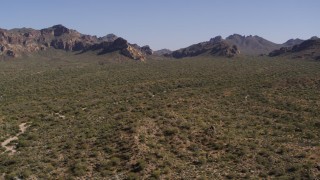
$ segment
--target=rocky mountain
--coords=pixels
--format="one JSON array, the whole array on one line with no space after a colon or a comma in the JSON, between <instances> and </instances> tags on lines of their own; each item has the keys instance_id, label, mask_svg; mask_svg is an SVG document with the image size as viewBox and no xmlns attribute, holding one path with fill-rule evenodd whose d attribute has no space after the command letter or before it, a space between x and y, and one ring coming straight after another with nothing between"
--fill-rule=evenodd
<instances>
[{"instance_id":1,"label":"rocky mountain","mask_svg":"<svg viewBox=\"0 0 320 180\"><path fill-rule=\"evenodd\" d=\"M268 54L272 57L279 56L289 56L293 58L311 59L320 60L320 39L318 38L311 38L311 39L304 41L301 44L295 45L291 47L283 47L277 50L275 50Z\"/></svg>"},{"instance_id":2,"label":"rocky mountain","mask_svg":"<svg viewBox=\"0 0 320 180\"><path fill-rule=\"evenodd\" d=\"M210 51L213 47L217 52L217 48L223 48L217 53L212 54L218 54L224 56L232 57L240 52L245 55L253 55L268 54L273 51L282 47L290 47L301 43L305 40L297 39L291 39L286 42L282 44L277 44L258 36L244 36L237 34L233 34L224 39L220 36L215 37L206 42L196 44L170 53L171 56L179 58L181 57L194 56ZM159 54L164 55L165 54Z\"/></svg>"},{"instance_id":3,"label":"rocky mountain","mask_svg":"<svg viewBox=\"0 0 320 180\"><path fill-rule=\"evenodd\" d=\"M154 51L154 55L161 56L166 54L170 54L173 52L171 50L167 49L162 49L160 50Z\"/></svg>"},{"instance_id":4,"label":"rocky mountain","mask_svg":"<svg viewBox=\"0 0 320 180\"><path fill-rule=\"evenodd\" d=\"M146 45L141 47L140 46L136 44L132 44L132 46L139 50L146 55L152 55L154 53L152 49L151 50L150 46Z\"/></svg>"},{"instance_id":5,"label":"rocky mountain","mask_svg":"<svg viewBox=\"0 0 320 180\"><path fill-rule=\"evenodd\" d=\"M87 48L84 49L83 52L91 51L95 51L99 52L96 54L101 55L117 51L121 54L125 56L135 60L139 60L143 61L146 60L146 56L147 54L142 51L134 45L132 45L129 43L124 39L120 37L121 38L118 38L114 41L111 42L107 41L103 41L103 42L92 45Z\"/></svg>"},{"instance_id":6,"label":"rocky mountain","mask_svg":"<svg viewBox=\"0 0 320 180\"><path fill-rule=\"evenodd\" d=\"M204 54L208 54L216 56L218 56L233 57L239 54L240 54L240 52L237 47L236 45L231 45L218 37L217 37L208 41L192 45L188 47L177 50L173 52L169 55L175 58L191 57L200 55Z\"/></svg>"},{"instance_id":7,"label":"rocky mountain","mask_svg":"<svg viewBox=\"0 0 320 180\"><path fill-rule=\"evenodd\" d=\"M291 39L282 44L282 47L290 47L296 45L301 44L304 40L297 38L295 39Z\"/></svg>"},{"instance_id":8,"label":"rocky mountain","mask_svg":"<svg viewBox=\"0 0 320 180\"><path fill-rule=\"evenodd\" d=\"M102 50L97 54L103 54L107 52L115 51L119 51L123 55L136 60L145 60L147 55L152 51L149 47L137 48L122 38L118 38L116 35L112 34L103 37L97 38L96 36L86 35L80 33L75 30L69 29L61 25L56 25L51 27L39 30L32 29L28 28L14 29L10 30L0 29L0 56L6 56L15 57L34 52L47 50L49 48L59 49L67 51L80 51L85 52L89 50Z\"/></svg>"},{"instance_id":9,"label":"rocky mountain","mask_svg":"<svg viewBox=\"0 0 320 180\"><path fill-rule=\"evenodd\" d=\"M112 42L116 40L116 39L119 37L114 34L108 34L108 35L98 38L98 40L103 42L104 41L108 42Z\"/></svg>"},{"instance_id":10,"label":"rocky mountain","mask_svg":"<svg viewBox=\"0 0 320 180\"><path fill-rule=\"evenodd\" d=\"M238 47L242 54L253 55L266 54L272 51L281 47L282 47L282 45L274 43L263 38L258 36L242 36L238 34L235 34L231 35L226 38L226 42L227 42L232 45L236 45Z\"/></svg>"}]
</instances>

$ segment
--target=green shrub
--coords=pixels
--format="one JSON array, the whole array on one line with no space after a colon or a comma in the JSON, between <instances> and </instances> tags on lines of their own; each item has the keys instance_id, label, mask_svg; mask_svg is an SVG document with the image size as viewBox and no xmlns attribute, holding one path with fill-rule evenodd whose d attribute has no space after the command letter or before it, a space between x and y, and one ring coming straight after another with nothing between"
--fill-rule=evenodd
<instances>
[{"instance_id":1,"label":"green shrub","mask_svg":"<svg viewBox=\"0 0 320 180\"><path fill-rule=\"evenodd\" d=\"M81 162L79 162L75 163L71 168L71 172L72 170L73 175L78 176L82 176L86 174L87 172L87 165L85 163Z\"/></svg>"},{"instance_id":2,"label":"green shrub","mask_svg":"<svg viewBox=\"0 0 320 180\"><path fill-rule=\"evenodd\" d=\"M128 174L126 179L129 180L139 180L139 178L138 174L131 172Z\"/></svg>"}]
</instances>

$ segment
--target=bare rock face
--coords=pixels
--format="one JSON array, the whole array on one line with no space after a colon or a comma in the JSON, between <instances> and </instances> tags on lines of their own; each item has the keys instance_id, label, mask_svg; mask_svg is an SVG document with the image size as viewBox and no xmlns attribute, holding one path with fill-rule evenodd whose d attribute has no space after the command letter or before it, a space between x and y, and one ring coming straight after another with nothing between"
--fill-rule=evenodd
<instances>
[{"instance_id":1,"label":"bare rock face","mask_svg":"<svg viewBox=\"0 0 320 180\"><path fill-rule=\"evenodd\" d=\"M225 41L229 43L231 45L236 45L241 52L242 54L253 55L266 54L272 51L281 47L281 45L279 44L274 43L263 38L262 37L249 35L250 36L243 36L238 34L234 34L229 36L228 36Z\"/></svg>"},{"instance_id":2,"label":"bare rock face","mask_svg":"<svg viewBox=\"0 0 320 180\"><path fill-rule=\"evenodd\" d=\"M109 34L107 35L99 38L98 37L99 41L104 42L102 41L109 42L113 42L117 39L119 38L115 35L113 34Z\"/></svg>"},{"instance_id":3,"label":"bare rock face","mask_svg":"<svg viewBox=\"0 0 320 180\"><path fill-rule=\"evenodd\" d=\"M283 47L278 50L273 51L270 53L269 54L270 57L281 56L290 56L294 58L308 59L312 59L319 60L320 54L320 39L315 38L311 38L311 39L304 41L301 44L295 45L291 47Z\"/></svg>"},{"instance_id":4,"label":"bare rock face","mask_svg":"<svg viewBox=\"0 0 320 180\"><path fill-rule=\"evenodd\" d=\"M6 47L1 45L0 46L0 52L4 52L6 49Z\"/></svg>"},{"instance_id":5,"label":"bare rock face","mask_svg":"<svg viewBox=\"0 0 320 180\"><path fill-rule=\"evenodd\" d=\"M113 51L120 50L128 48L129 44L128 43L125 39L121 38L119 38L115 40L108 48L109 51Z\"/></svg>"},{"instance_id":6,"label":"bare rock face","mask_svg":"<svg viewBox=\"0 0 320 180\"><path fill-rule=\"evenodd\" d=\"M101 49L103 53L117 51L126 56L133 59L144 60L145 58L144 52L139 48L135 48L124 39L112 34L99 38L95 37L97 36L84 35L74 30L65 27L61 25L56 25L51 27L39 30L30 29L28 28L14 29L10 30L0 29L0 55L3 56L17 57L21 55L39 51L44 51L50 48L58 49L68 51L81 51L94 50ZM146 47L142 48L150 54L151 49Z\"/></svg>"},{"instance_id":7,"label":"bare rock face","mask_svg":"<svg viewBox=\"0 0 320 180\"><path fill-rule=\"evenodd\" d=\"M237 47L237 46L234 45L232 46L218 37L213 39L209 41L196 44L190 46L176 51L173 51L171 54L172 57L176 58L191 57L200 55L208 53L209 54L216 56L233 57L239 54L240 54L240 52Z\"/></svg>"},{"instance_id":8,"label":"bare rock face","mask_svg":"<svg viewBox=\"0 0 320 180\"><path fill-rule=\"evenodd\" d=\"M220 42L222 43L217 43L217 45L212 48L211 53L211 54L221 56L229 57L233 57L239 54L240 54L240 52L237 47L236 45L231 46L225 42Z\"/></svg>"},{"instance_id":9,"label":"bare rock face","mask_svg":"<svg viewBox=\"0 0 320 180\"><path fill-rule=\"evenodd\" d=\"M140 50L147 55L152 55L153 54L153 50L150 48L151 47L147 45L142 47L141 46Z\"/></svg>"},{"instance_id":10,"label":"bare rock face","mask_svg":"<svg viewBox=\"0 0 320 180\"><path fill-rule=\"evenodd\" d=\"M10 57L15 57L16 55L14 54L16 53L11 50L7 50L6 55Z\"/></svg>"},{"instance_id":11,"label":"bare rock face","mask_svg":"<svg viewBox=\"0 0 320 180\"><path fill-rule=\"evenodd\" d=\"M129 46L126 48L121 50L121 54L125 55L126 56L135 60L145 61L146 59L143 53L137 49L131 46Z\"/></svg>"},{"instance_id":12,"label":"bare rock face","mask_svg":"<svg viewBox=\"0 0 320 180\"><path fill-rule=\"evenodd\" d=\"M217 36L213 38L211 38L209 42L214 43L218 43L224 40L223 39L221 36Z\"/></svg>"},{"instance_id":13,"label":"bare rock face","mask_svg":"<svg viewBox=\"0 0 320 180\"><path fill-rule=\"evenodd\" d=\"M271 57L278 56L287 52L290 52L291 50L291 48L289 47L283 47L278 50L275 50L269 53L270 58Z\"/></svg>"},{"instance_id":14,"label":"bare rock face","mask_svg":"<svg viewBox=\"0 0 320 180\"><path fill-rule=\"evenodd\" d=\"M54 36L60 36L64 34L69 34L70 32L71 31L67 28L61 25L56 25L52 27L54 34Z\"/></svg>"},{"instance_id":15,"label":"bare rock face","mask_svg":"<svg viewBox=\"0 0 320 180\"><path fill-rule=\"evenodd\" d=\"M159 56L166 56L171 54L173 52L171 50L167 49L159 49L161 50L154 51L154 53L152 54Z\"/></svg>"},{"instance_id":16,"label":"bare rock face","mask_svg":"<svg viewBox=\"0 0 320 180\"><path fill-rule=\"evenodd\" d=\"M95 46L91 47L95 50L103 49L102 50L99 54L106 54L106 53L118 51L123 55L132 59L137 60L143 61L146 59L144 55L139 49L134 46L129 44L126 40L122 38L118 38L113 42L104 42L97 46Z\"/></svg>"},{"instance_id":17,"label":"bare rock face","mask_svg":"<svg viewBox=\"0 0 320 180\"><path fill-rule=\"evenodd\" d=\"M141 51L144 55L149 56L147 55L152 55L153 53L153 51L148 45L141 47L139 45L135 44L129 44L136 49Z\"/></svg>"}]
</instances>

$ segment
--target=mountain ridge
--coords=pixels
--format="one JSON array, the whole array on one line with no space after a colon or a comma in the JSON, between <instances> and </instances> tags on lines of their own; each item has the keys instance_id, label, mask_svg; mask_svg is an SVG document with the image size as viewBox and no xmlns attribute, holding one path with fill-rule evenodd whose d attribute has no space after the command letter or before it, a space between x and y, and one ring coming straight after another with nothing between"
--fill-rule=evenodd
<instances>
[{"instance_id":1,"label":"mountain ridge","mask_svg":"<svg viewBox=\"0 0 320 180\"><path fill-rule=\"evenodd\" d=\"M289 47L283 47L279 49L273 51L269 53L269 56L272 57L278 57L278 56L295 58L300 59L309 59L320 60L320 39L316 37L313 37L299 44Z\"/></svg>"},{"instance_id":2,"label":"mountain ridge","mask_svg":"<svg viewBox=\"0 0 320 180\"><path fill-rule=\"evenodd\" d=\"M176 58L192 57L201 55L205 54L209 54L215 56L233 57L239 54L240 54L240 52L237 47L238 46L232 45L231 45L217 37L218 38L212 39L208 41L202 42L188 46L189 47L179 49L179 50L174 51L170 54L165 55L170 56Z\"/></svg>"},{"instance_id":3,"label":"mountain ridge","mask_svg":"<svg viewBox=\"0 0 320 180\"><path fill-rule=\"evenodd\" d=\"M265 55L280 49L288 54L288 49L289 49L306 41L298 38L294 39L290 39L282 44L278 44L256 35L252 36L252 35L247 36L238 34L233 34L225 38L225 39L220 36L213 37L208 41L198 43L173 51L165 49L154 51L148 45L144 46L140 46L136 44L131 44L126 40L114 34L110 34L100 37L84 34L59 24L51 27L45 28L38 30L31 28L15 28L7 30L0 28L0 56L18 57L22 55L40 51L44 51L50 48L58 49L68 51L79 51L83 53L90 51L95 51L97 55L101 55L115 51L131 59L144 61L149 55L162 56L167 56L177 58L207 54L218 56L234 57L241 53L244 55ZM315 36L309 39L319 39Z\"/></svg>"},{"instance_id":4,"label":"mountain ridge","mask_svg":"<svg viewBox=\"0 0 320 180\"><path fill-rule=\"evenodd\" d=\"M128 42L122 38L115 43L115 41L120 38L113 34L109 34L105 36L101 37L83 34L75 30L66 27L60 24L51 27L38 30L30 28L16 28L8 30L4 29L0 29L0 55L2 56L17 57L22 55L40 51L44 51L50 48L58 49L68 51L80 51L84 52L92 49L104 51L107 49L114 49L114 51L119 51L123 55L132 59L145 61L146 55L150 54L150 52L147 53L133 45ZM98 52L98 55L104 53ZM118 46L118 48L112 47L114 46ZM104 48L99 49L100 46ZM120 45L118 43L124 43Z\"/></svg>"}]
</instances>

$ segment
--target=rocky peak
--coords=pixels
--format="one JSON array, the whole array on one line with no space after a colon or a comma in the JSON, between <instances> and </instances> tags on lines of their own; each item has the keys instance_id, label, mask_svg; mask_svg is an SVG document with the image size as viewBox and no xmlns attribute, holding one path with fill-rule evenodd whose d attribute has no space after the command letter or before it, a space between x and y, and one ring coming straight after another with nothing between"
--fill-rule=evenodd
<instances>
[{"instance_id":1,"label":"rocky peak","mask_svg":"<svg viewBox=\"0 0 320 180\"><path fill-rule=\"evenodd\" d=\"M108 35L98 38L100 42L101 41L112 42L116 40L116 39L119 37L114 34L108 34Z\"/></svg>"},{"instance_id":2,"label":"rocky peak","mask_svg":"<svg viewBox=\"0 0 320 180\"><path fill-rule=\"evenodd\" d=\"M21 55L44 50L48 48L52 48L64 50L69 51L81 51L83 52L89 50L102 50L102 52L109 52L118 51L122 54L130 58L140 60L145 60L145 54L150 52L151 49L147 47L142 48L142 49L131 46L124 38L118 38L115 34L110 34L106 36L99 39L95 36L85 35L81 34L75 30L69 29L62 25L56 25L51 27L39 30L36 30L27 28L15 29L10 30L0 29L0 56L7 56L16 57ZM142 50L147 51L143 54Z\"/></svg>"},{"instance_id":3,"label":"rocky peak","mask_svg":"<svg viewBox=\"0 0 320 180\"><path fill-rule=\"evenodd\" d=\"M113 43L111 47L115 49L116 50L127 48L129 45L127 41L127 40L124 39L120 37L121 38L117 38Z\"/></svg>"},{"instance_id":4,"label":"rocky peak","mask_svg":"<svg viewBox=\"0 0 320 180\"><path fill-rule=\"evenodd\" d=\"M237 46L235 45L231 45L224 40L220 41L217 40L221 39L219 37L215 40L212 40L192 45L186 48L183 48L172 52L171 55L172 57L176 58L191 57L200 55L204 54L208 54L216 56L233 57L239 54L240 52Z\"/></svg>"},{"instance_id":5,"label":"rocky peak","mask_svg":"<svg viewBox=\"0 0 320 180\"><path fill-rule=\"evenodd\" d=\"M55 36L61 36L62 34L66 34L70 33L70 30L64 26L62 25L57 25L50 27L53 29L54 35Z\"/></svg>"},{"instance_id":6,"label":"rocky peak","mask_svg":"<svg viewBox=\"0 0 320 180\"><path fill-rule=\"evenodd\" d=\"M223 41L223 38L221 36L217 36L215 37L210 39L209 42L215 43Z\"/></svg>"},{"instance_id":7,"label":"rocky peak","mask_svg":"<svg viewBox=\"0 0 320 180\"><path fill-rule=\"evenodd\" d=\"M168 49L159 49L161 50L154 51L153 55L154 54L160 56L164 55L168 55L172 53L172 51Z\"/></svg>"},{"instance_id":8,"label":"rocky peak","mask_svg":"<svg viewBox=\"0 0 320 180\"><path fill-rule=\"evenodd\" d=\"M281 45L284 47L289 47L302 43L304 40L296 38L297 39L290 39Z\"/></svg>"},{"instance_id":9,"label":"rocky peak","mask_svg":"<svg viewBox=\"0 0 320 180\"><path fill-rule=\"evenodd\" d=\"M302 42L302 43L295 45L291 47L283 47L277 50L275 50L268 54L272 57L277 56L291 56L294 58L310 59L314 59L319 60L320 54L320 39L311 39L307 40Z\"/></svg>"},{"instance_id":10,"label":"rocky peak","mask_svg":"<svg viewBox=\"0 0 320 180\"><path fill-rule=\"evenodd\" d=\"M245 39L245 36L243 36L239 34L235 34L231 35L226 38L227 40L230 39L236 39L240 40L241 39Z\"/></svg>"},{"instance_id":11,"label":"rocky peak","mask_svg":"<svg viewBox=\"0 0 320 180\"><path fill-rule=\"evenodd\" d=\"M293 46L292 49L293 52L298 52L309 49L319 49L320 47L320 39L310 39L308 40L307 40L298 45Z\"/></svg>"},{"instance_id":12,"label":"rocky peak","mask_svg":"<svg viewBox=\"0 0 320 180\"><path fill-rule=\"evenodd\" d=\"M110 42L108 42L104 41L97 45L94 45L87 50L100 50L99 55L105 54L107 53L119 51L120 53L121 54L132 59L137 60L143 61L146 59L144 55L141 50L134 45L129 44L126 40L120 37L115 40L116 41Z\"/></svg>"},{"instance_id":13,"label":"rocky peak","mask_svg":"<svg viewBox=\"0 0 320 180\"><path fill-rule=\"evenodd\" d=\"M152 55L153 54L153 50L149 47L151 46L146 45L142 47L141 46L140 50L147 55Z\"/></svg>"},{"instance_id":14,"label":"rocky peak","mask_svg":"<svg viewBox=\"0 0 320 180\"><path fill-rule=\"evenodd\" d=\"M248 36L243 36L238 34L234 34L226 38L226 41L231 45L235 45L238 47L242 54L255 55L261 54L265 54L270 52L281 47L280 45L269 41L261 37L255 35L255 36L250 35Z\"/></svg>"},{"instance_id":15,"label":"rocky peak","mask_svg":"<svg viewBox=\"0 0 320 180\"><path fill-rule=\"evenodd\" d=\"M64 26L59 24L60 25L55 25L51 27L43 29L40 30L41 34L44 35L52 35L58 37L56 36L61 36L61 35L70 33L70 29L69 29Z\"/></svg>"}]
</instances>

